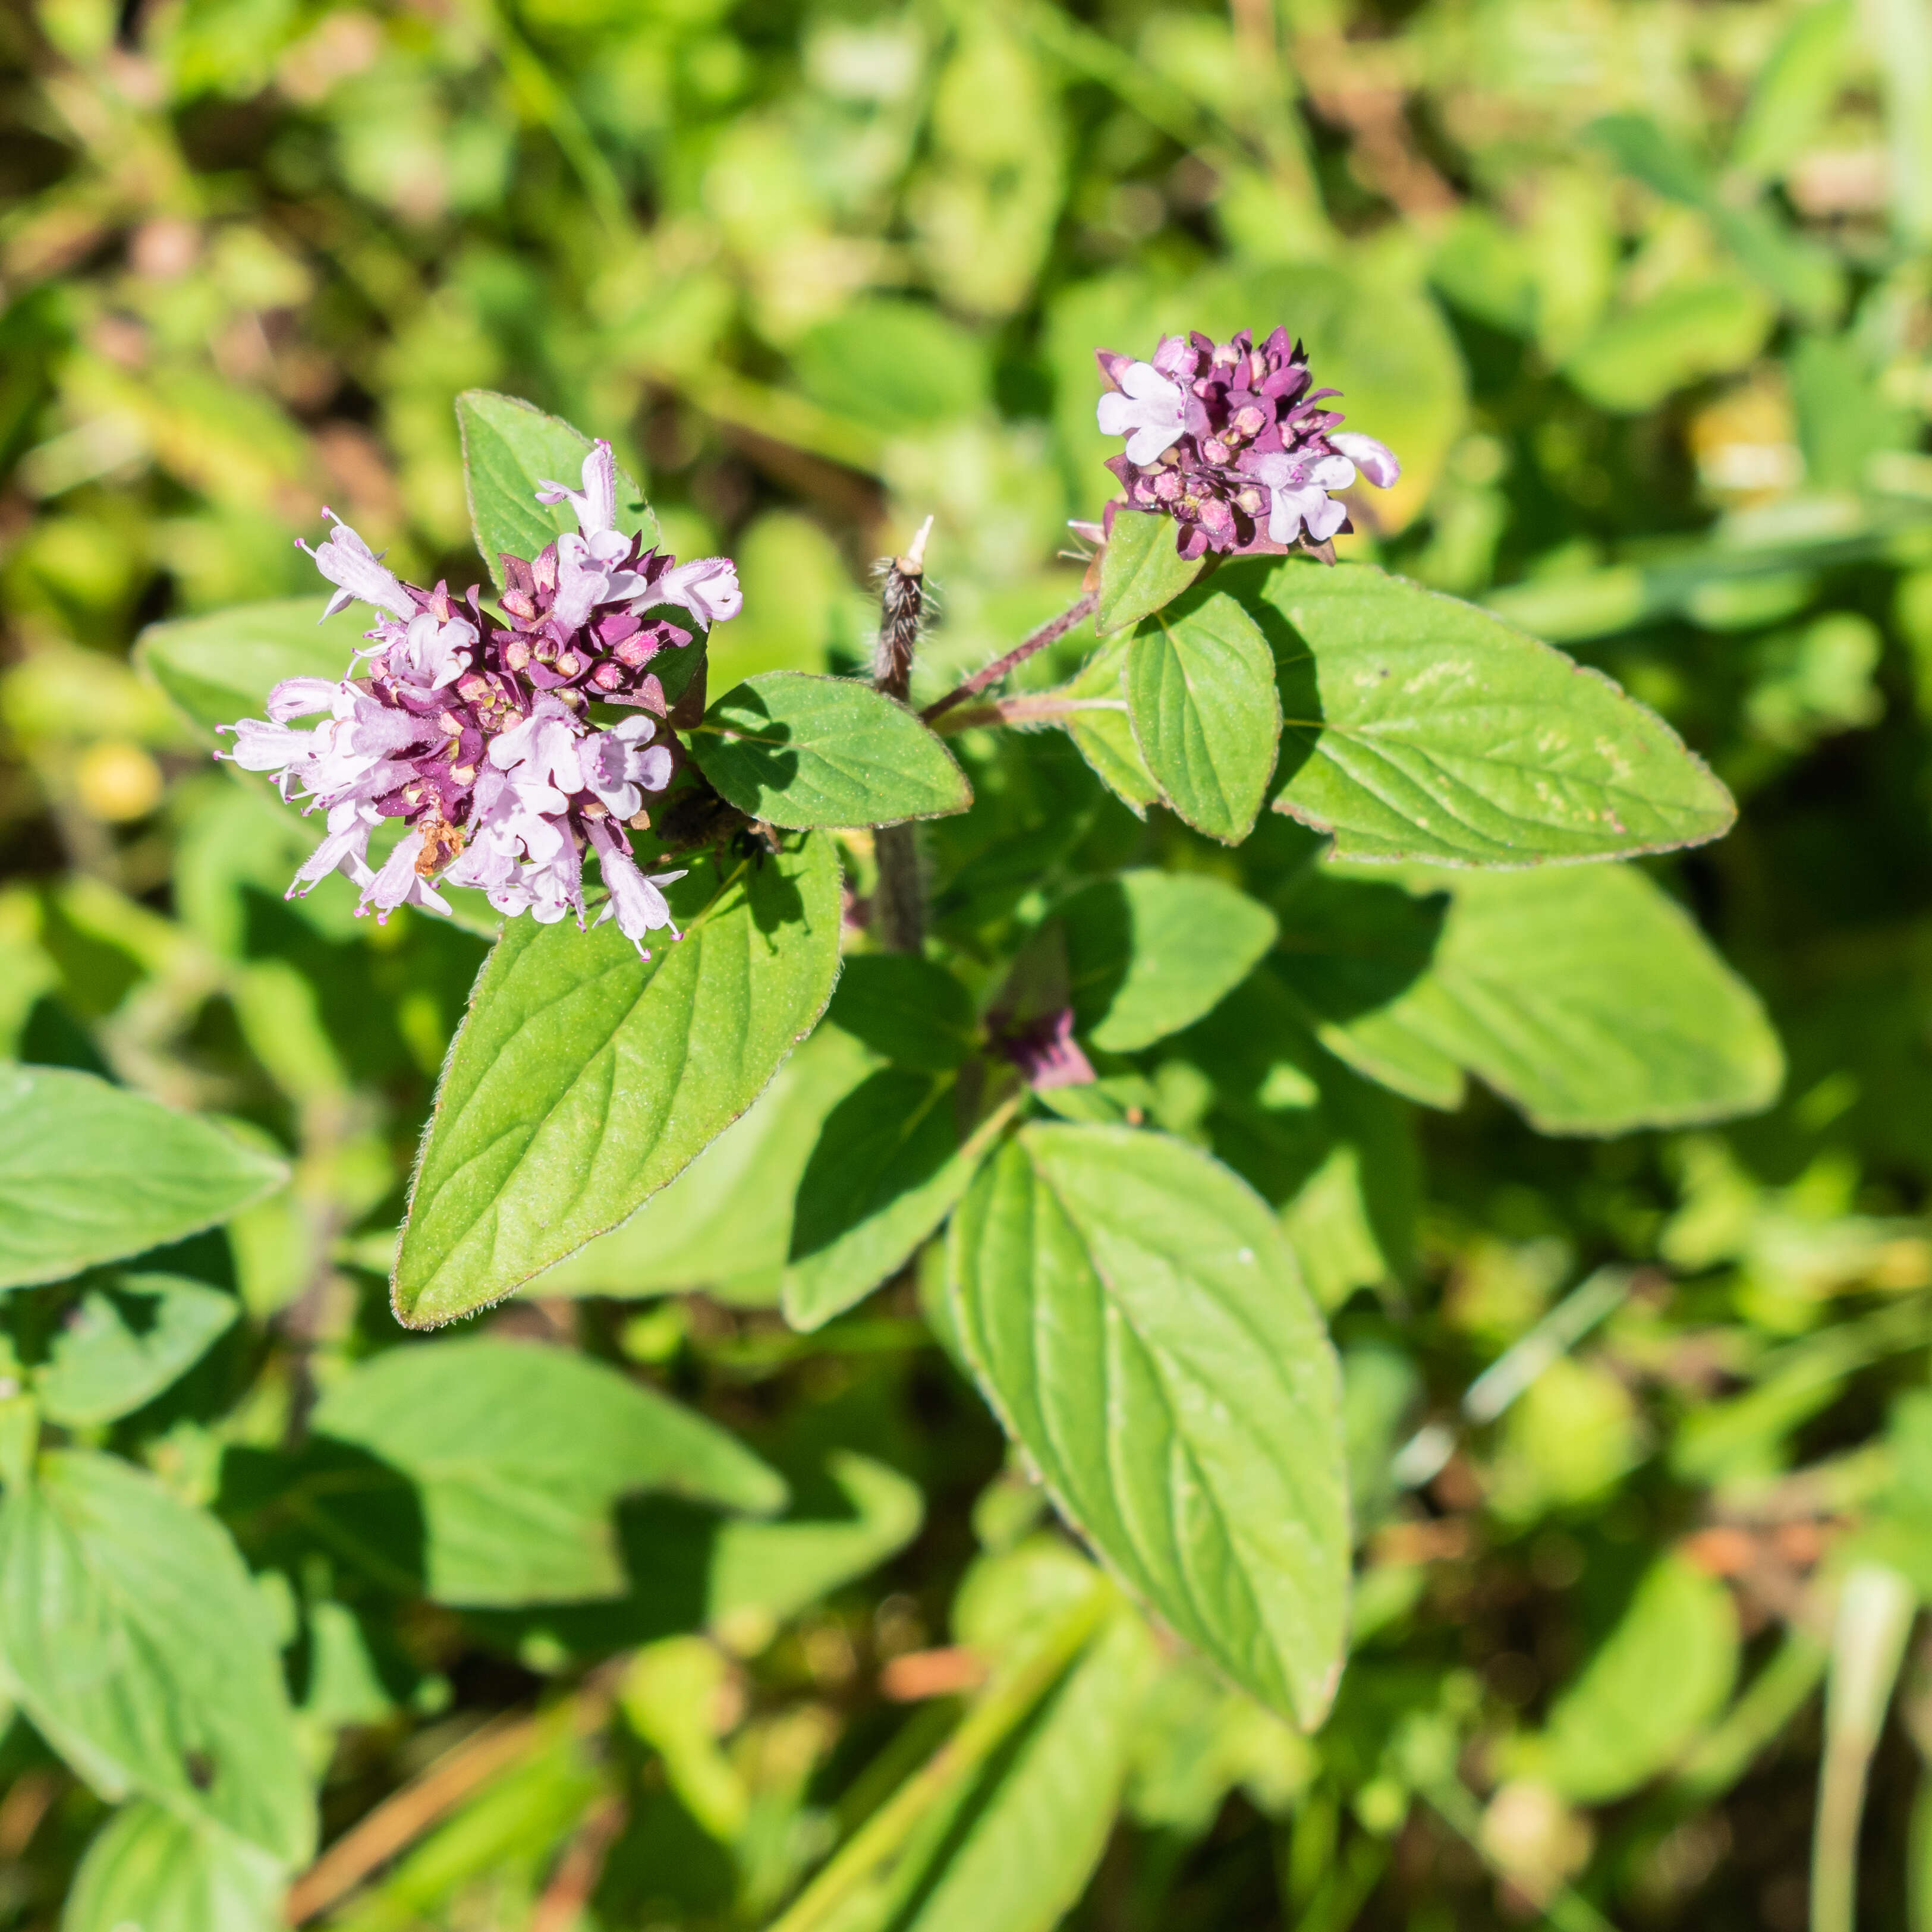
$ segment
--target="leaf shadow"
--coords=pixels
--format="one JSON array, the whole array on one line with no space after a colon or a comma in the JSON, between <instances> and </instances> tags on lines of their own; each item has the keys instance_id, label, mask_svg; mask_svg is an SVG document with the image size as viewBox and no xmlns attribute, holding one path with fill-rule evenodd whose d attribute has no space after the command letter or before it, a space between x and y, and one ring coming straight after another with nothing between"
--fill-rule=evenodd
<instances>
[{"instance_id":1,"label":"leaf shadow","mask_svg":"<svg viewBox=\"0 0 1932 1932\"><path fill-rule=\"evenodd\" d=\"M834 1108L824 1122L799 1186L789 1258L795 1262L815 1255L935 1176L957 1150L958 1140L952 1108L946 1103L952 1080L889 1067L871 1075Z\"/></svg>"},{"instance_id":2,"label":"leaf shadow","mask_svg":"<svg viewBox=\"0 0 1932 1932\"><path fill-rule=\"evenodd\" d=\"M1324 722L1313 655L1308 644L1276 605L1262 594L1262 584L1270 572L1280 568L1326 568L1318 565L1299 566L1273 557L1242 560L1210 573L1190 596L1219 590L1233 596L1261 631L1274 658L1276 682L1283 722L1276 766L1270 784L1276 796L1312 757Z\"/></svg>"},{"instance_id":3,"label":"leaf shadow","mask_svg":"<svg viewBox=\"0 0 1932 1932\"><path fill-rule=\"evenodd\" d=\"M1446 891L1417 896L1399 886L1354 878L1337 878L1317 868L1302 876L1276 903L1281 928L1274 958L1282 976L1321 1021L1342 1022L1386 1007L1406 992L1430 968L1441 943L1450 900Z\"/></svg>"},{"instance_id":4,"label":"leaf shadow","mask_svg":"<svg viewBox=\"0 0 1932 1932\"><path fill-rule=\"evenodd\" d=\"M796 752L784 748L792 738L792 728L787 722L773 718L762 694L747 685L736 688L720 706L720 751L734 761L747 764L756 783L766 789L783 790L797 775L800 761Z\"/></svg>"}]
</instances>

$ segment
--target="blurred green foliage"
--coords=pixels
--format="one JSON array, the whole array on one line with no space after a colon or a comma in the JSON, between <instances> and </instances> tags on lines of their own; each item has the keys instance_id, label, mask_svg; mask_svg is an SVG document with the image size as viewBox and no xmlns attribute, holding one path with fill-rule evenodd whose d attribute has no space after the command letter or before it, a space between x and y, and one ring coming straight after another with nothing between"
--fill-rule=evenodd
<instances>
[{"instance_id":1,"label":"blurred green foliage","mask_svg":"<svg viewBox=\"0 0 1932 1932\"><path fill-rule=\"evenodd\" d=\"M726 1422L791 1480L793 1514L722 1525L663 1497L605 1517L616 1468L549 1525L570 1560L631 1593L605 1604L466 1609L427 1602L408 1541L406 1489L301 1448L317 1401L363 1412L404 1175L483 938L409 916L365 924L332 881L293 906L304 829L211 767L204 743L130 659L136 632L160 618L316 592L296 536L326 501L417 580L477 575L452 402L461 388L525 394L614 442L685 554L728 549L747 613L714 643L713 689L772 668L850 668L870 649L867 569L935 515L939 599L915 692L930 696L1065 604L1068 519L1097 514L1095 346L1286 322L1348 412L1402 454L1400 486L1358 509L1345 553L1491 604L1661 710L1738 796L1730 838L1655 875L1762 992L1788 1065L1781 1097L1738 1126L1598 1139L1538 1137L1474 1089L1432 1112L1354 1081L1313 1042L1246 1089L1210 1020L1104 1085L1252 1176L1294 1175L1292 1231L1346 1368L1360 1556L1354 1653L1334 1718L1304 1740L1191 1664L1132 1720L1120 1700L1143 1680L1125 1624L1102 1638L1028 1737L1023 1768L1100 1807L1070 1817L1028 1906L1106 1928L1452 1930L1523 1921L1799 1930L1837 1579L1863 1560L1932 1592L1932 5L1927 0L40 0L0 16L0 1048L220 1116L292 1166L291 1184L67 1318L113 1342L76 1371L64 1413L79 1444L131 1455L170 1497L214 1505L254 1567L331 1838L426 1767L472 1774L334 1890L297 1898L356 1931L761 1925L938 1736L952 1639L994 1654L1090 1586L922 1316L910 1282L812 1336L775 1313L786 1231L728 1184L801 1168L816 1126L855 1078L837 1032L804 1052L707 1166L492 1322L622 1366ZM935 919L968 950L1090 832L1108 864L1232 876L1234 861L1160 814L1093 832L1092 787L1072 760L975 756L980 815L935 827ZM194 1828L145 1802L121 1812L74 1882L104 1812L22 1718L0 1744L0 1927L120 1924ZM1932 1744L1922 1656L1908 1662L1862 1837L1864 1923L1932 1927L1932 1821L1916 1754ZM244 1847L201 1866L166 1923L250 1928L273 1910ZM898 1926L1032 1922L982 1873L896 1903ZM436 1507L530 1509L471 1470ZM1857 1756L1858 1712L1829 1704L1832 1748ZM1078 652L1038 661L1036 683L1071 674Z\"/></svg>"}]
</instances>

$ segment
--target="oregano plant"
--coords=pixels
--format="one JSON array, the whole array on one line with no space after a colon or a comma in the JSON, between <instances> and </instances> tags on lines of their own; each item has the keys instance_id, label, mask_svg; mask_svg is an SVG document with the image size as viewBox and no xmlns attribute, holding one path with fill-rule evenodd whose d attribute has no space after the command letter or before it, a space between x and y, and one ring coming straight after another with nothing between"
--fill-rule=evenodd
<instances>
[{"instance_id":1,"label":"oregano plant","mask_svg":"<svg viewBox=\"0 0 1932 1932\"><path fill-rule=\"evenodd\" d=\"M1149 1049L1202 1023L1238 1034L1252 1001L1263 1040L1280 1012L1371 1085L1451 1105L1468 1068L1559 1131L1712 1118L1762 1104L1778 1063L1754 1000L1637 874L1574 872L1720 836L1733 815L1725 790L1658 717L1604 678L1472 606L1334 555L1357 487L1396 482L1397 455L1344 421L1299 345L1282 329L1166 338L1147 362L1102 351L1097 417L1125 494L1091 527L1087 590L1062 619L914 710L928 534L885 567L874 678L771 671L711 692L706 649L742 602L729 559L679 562L606 443L505 397L460 399L472 518L494 588L404 584L341 522L312 554L339 607L358 601L376 620L338 679L291 668L222 753L326 823L290 892L344 871L376 920L480 892L504 922L444 1064L394 1256L394 1314L418 1328L473 1316L627 1222L752 1111L825 1016L853 1046L795 1188L782 1305L810 1330L909 1269L1022 1460L1132 1604L1286 1719L1318 1726L1343 1667L1351 1541L1340 1380L1292 1229L1210 1136L1163 1127L1140 1066ZM1128 812L1168 812L1204 839L1194 869L1113 870L1063 846L989 919L926 904L920 822L976 812L973 768L1048 757L1055 726ZM1008 680L1045 650L1074 668L1062 684L1015 693ZM219 680L184 638L169 655L174 678ZM1502 874L1508 893L1460 895L1457 867ZM1273 814L1304 830L1258 836Z\"/></svg>"},{"instance_id":2,"label":"oregano plant","mask_svg":"<svg viewBox=\"0 0 1932 1932\"><path fill-rule=\"evenodd\" d=\"M1660 718L1605 678L1475 607L1334 554L1360 486L1396 483L1397 455L1344 420L1280 328L1263 338L1168 337L1144 363L1103 351L1096 416L1124 495L1078 536L1086 581L1070 606L995 659L932 692L923 666L932 525L884 564L872 675L766 670L714 691L710 647L744 604L730 559L677 560L610 446L517 399L476 392L458 400L472 525L489 584L408 584L339 518L310 554L340 609L373 620L342 662L274 605L156 632L149 662L231 764L320 826L287 895L346 875L361 917L460 918L495 935L443 1061L392 1256L392 1312L405 1329L434 1328L586 1268L651 1271L710 1216L772 1257L773 1300L802 1336L904 1281L1088 1563L1052 1577L1011 1660L943 1749L812 1872L774 1923L805 1932L927 1870L950 1809L1024 1735L992 1802L1018 1807L1135 1709L1165 1644L1286 1726L1319 1728L1342 1678L1351 1622L1350 1425L1324 1308L1407 1264L1394 1098L1451 1107L1472 1072L1547 1131L1596 1132L1714 1119L1762 1106L1780 1077L1778 1051L1752 996L1630 859L1718 837L1733 817L1726 790ZM280 1694L224 1528L84 1448L30 1460L39 1429L111 1422L204 1354L232 1318L208 1288L149 1269L91 1286L15 1408L1 1538L9 1579L59 1575L89 1640L149 1660L111 1699L78 1686L44 1589L0 1587L0 1661L22 1708L121 1813L85 1883L112 1898L127 1857L162 1857L212 1897L260 1901L309 1855L314 1824ZM536 1362L482 1338L384 1354L320 1393L304 1456L271 1481L330 1546L435 1600L500 1618L626 1593L609 1512L639 1490L736 1516L736 1534L784 1538L784 1480L725 1430L589 1360ZM0 1245L15 1281L58 1280L152 1249L236 1210L279 1171L220 1133L70 1072L20 1076ZM1016 854L976 881L968 862L935 895L931 847L986 814ZM106 1216L76 1212L76 1162L128 1142L143 1172ZM856 1540L828 1575L892 1546L894 1500L856 1462ZM1276 1094L1330 1109L1332 1145L1313 1167L1284 1149ZM218 1683L184 1648L193 1597L237 1648ZM1099 1809L1055 1882L1068 1898L1083 1884L1114 1801L1097 1770ZM408 1496L418 1528L392 1550L368 1520ZM935 1880L974 1899L980 1852ZM1214 1100L1176 1090L1174 1066L1198 1066ZM784 1546L746 1541L748 1577ZM639 1687L643 1733L670 1721Z\"/></svg>"}]
</instances>

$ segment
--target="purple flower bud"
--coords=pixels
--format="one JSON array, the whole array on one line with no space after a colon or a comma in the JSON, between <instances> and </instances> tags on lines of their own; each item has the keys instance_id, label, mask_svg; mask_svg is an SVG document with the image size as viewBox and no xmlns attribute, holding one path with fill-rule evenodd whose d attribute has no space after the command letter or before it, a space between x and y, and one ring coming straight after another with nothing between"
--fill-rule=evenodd
<instances>
[{"instance_id":1,"label":"purple flower bud","mask_svg":"<svg viewBox=\"0 0 1932 1932\"><path fill-rule=\"evenodd\" d=\"M1314 389L1304 348L1278 327L1258 348L1245 330L1222 344L1198 332L1165 338L1148 364L1102 350L1096 354L1112 392L1100 398L1096 417L1103 433L1126 436L1124 453L1108 460L1130 506L1174 516L1178 549L1184 556L1283 551L1298 544L1326 554L1328 540L1348 526L1347 508L1330 494L1350 487L1359 473L1376 487L1389 488L1401 475L1397 458L1374 438L1337 430L1341 416L1321 406L1335 392Z\"/></svg>"},{"instance_id":2,"label":"purple flower bud","mask_svg":"<svg viewBox=\"0 0 1932 1932\"><path fill-rule=\"evenodd\" d=\"M1074 1016L1070 1008L1064 1007L1026 1027L996 1034L993 1042L999 1052L1017 1068L1030 1087L1037 1090L1092 1083L1096 1078L1093 1067L1072 1036Z\"/></svg>"}]
</instances>

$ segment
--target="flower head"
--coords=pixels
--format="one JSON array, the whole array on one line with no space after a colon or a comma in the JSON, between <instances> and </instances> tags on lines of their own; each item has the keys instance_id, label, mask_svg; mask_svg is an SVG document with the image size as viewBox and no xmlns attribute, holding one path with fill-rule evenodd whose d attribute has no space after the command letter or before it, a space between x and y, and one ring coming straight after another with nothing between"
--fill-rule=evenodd
<instances>
[{"instance_id":1,"label":"flower head","mask_svg":"<svg viewBox=\"0 0 1932 1932\"><path fill-rule=\"evenodd\" d=\"M326 834L290 886L293 897L338 871L350 878L378 920L406 904L448 914L440 884L482 890L506 916L584 919L583 856L594 847L609 898L602 911L643 952L647 933L675 928L662 888L682 873L644 874L632 856L626 832L649 827L647 803L669 787L679 761L662 682L649 668L658 652L690 644L692 633L652 611L681 607L705 628L736 615L742 604L733 563L722 557L683 564L615 529L615 463L602 442L586 457L580 491L546 481L538 500L571 502L580 526L532 559L505 556L502 615L485 608L475 586L463 596L404 584L340 519L311 554L333 590L325 615L359 598L380 614L344 679L290 678L269 693L266 716L222 728L234 742L218 755L271 778L284 796L326 814ZM370 840L384 820L401 820L404 833L378 866L370 862ZM607 728L590 716L593 702L632 707L632 715Z\"/></svg>"},{"instance_id":2,"label":"flower head","mask_svg":"<svg viewBox=\"0 0 1932 1932\"><path fill-rule=\"evenodd\" d=\"M1184 556L1284 551L1297 544L1320 551L1348 524L1347 508L1330 494L1349 488L1359 474L1378 487L1389 488L1401 474L1396 458L1374 438L1337 429L1341 414L1323 406L1336 392L1315 389L1304 347L1278 327L1258 348L1245 330L1222 344L1199 332L1164 339L1150 364L1102 350L1097 358L1111 391L1100 399L1096 418L1103 434L1127 436L1124 453L1109 460L1131 508L1168 513L1177 523L1177 547Z\"/></svg>"}]
</instances>

